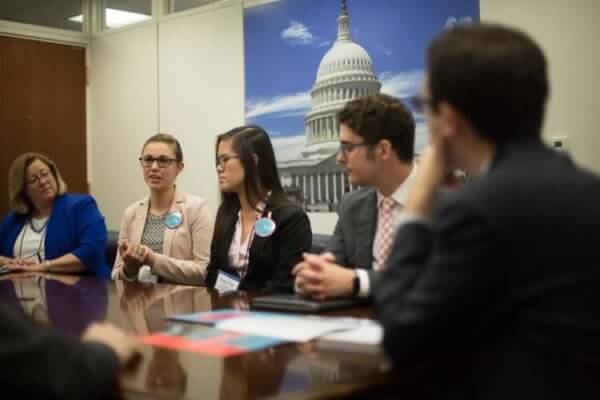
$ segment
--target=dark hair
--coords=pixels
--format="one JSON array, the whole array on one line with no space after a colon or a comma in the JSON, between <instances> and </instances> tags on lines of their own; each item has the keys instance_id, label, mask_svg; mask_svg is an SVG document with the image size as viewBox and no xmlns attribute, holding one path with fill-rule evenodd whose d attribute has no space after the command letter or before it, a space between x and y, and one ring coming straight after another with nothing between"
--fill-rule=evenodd
<instances>
[{"instance_id":1,"label":"dark hair","mask_svg":"<svg viewBox=\"0 0 600 400\"><path fill-rule=\"evenodd\" d=\"M223 141L232 140L232 146L245 171L244 187L249 201L255 207L262 201L268 198L267 203L269 207L277 207L290 204L282 188L278 173L273 147L266 131L258 126L248 125L238 127L217 136L215 151L216 156L219 144ZM235 222L240 207L239 196L235 193L221 192L221 203L217 213L211 251L216 257L219 253L219 247L227 249L232 239L235 227Z\"/></svg>"},{"instance_id":2,"label":"dark hair","mask_svg":"<svg viewBox=\"0 0 600 400\"><path fill-rule=\"evenodd\" d=\"M440 102L444 101L453 106L465 116L479 135L497 143L504 142L513 138L539 138L541 129L546 99L549 91L546 61L543 53L533 40L524 33L498 25L483 24L475 25L457 26L441 34L429 46L427 57L427 67L432 106L435 112Z\"/></svg>"},{"instance_id":3,"label":"dark hair","mask_svg":"<svg viewBox=\"0 0 600 400\"><path fill-rule=\"evenodd\" d=\"M157 143L155 142L164 143L170 145L174 151L177 162L183 162L183 154L181 146L178 140L173 136L169 134L165 133L159 133L152 136L146 140L142 148L142 153L146 146L150 143Z\"/></svg>"},{"instance_id":4,"label":"dark hair","mask_svg":"<svg viewBox=\"0 0 600 400\"><path fill-rule=\"evenodd\" d=\"M383 94L377 94L352 100L346 104L344 108L337 113L338 124L345 124L363 138L367 143L375 144L384 139L389 140L399 159L408 162L412 161L414 148L415 122L411 112L401 101L391 96Z\"/></svg>"}]
</instances>

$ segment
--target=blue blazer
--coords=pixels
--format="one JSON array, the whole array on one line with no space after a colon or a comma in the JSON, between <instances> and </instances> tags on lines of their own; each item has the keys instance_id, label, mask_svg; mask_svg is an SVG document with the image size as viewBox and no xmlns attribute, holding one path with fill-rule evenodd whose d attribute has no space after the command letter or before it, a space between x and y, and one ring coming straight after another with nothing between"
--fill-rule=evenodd
<instances>
[{"instance_id":1,"label":"blue blazer","mask_svg":"<svg viewBox=\"0 0 600 400\"><path fill-rule=\"evenodd\" d=\"M75 255L87 268L82 275L89 275L101 278L110 278L110 271L105 258L107 231L104 219L98 208L94 199L90 195L67 194L56 197L49 220L44 244L46 259L58 258L68 253ZM11 212L5 217L0 226L0 255L7 257L14 257L13 251L15 242L29 216Z\"/></svg>"}]
</instances>

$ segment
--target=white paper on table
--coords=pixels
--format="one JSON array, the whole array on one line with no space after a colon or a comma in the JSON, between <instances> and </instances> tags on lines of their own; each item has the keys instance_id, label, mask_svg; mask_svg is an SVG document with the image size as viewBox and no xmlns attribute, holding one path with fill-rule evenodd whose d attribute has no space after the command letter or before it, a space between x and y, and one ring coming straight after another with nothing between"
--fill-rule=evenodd
<instances>
[{"instance_id":1,"label":"white paper on table","mask_svg":"<svg viewBox=\"0 0 600 400\"><path fill-rule=\"evenodd\" d=\"M364 323L355 328L339 332L335 332L324 335L319 338L319 343L324 342L345 344L352 345L372 346L375 347L380 346L383 339L383 327L373 320L371 323Z\"/></svg>"},{"instance_id":2,"label":"white paper on table","mask_svg":"<svg viewBox=\"0 0 600 400\"><path fill-rule=\"evenodd\" d=\"M269 337L294 342L304 342L312 340L325 334L338 331L342 331L354 328L360 324L360 320L349 318L313 317L284 316L256 316L240 317L234 318L220 322L216 325L217 329L235 332Z\"/></svg>"}]
</instances>

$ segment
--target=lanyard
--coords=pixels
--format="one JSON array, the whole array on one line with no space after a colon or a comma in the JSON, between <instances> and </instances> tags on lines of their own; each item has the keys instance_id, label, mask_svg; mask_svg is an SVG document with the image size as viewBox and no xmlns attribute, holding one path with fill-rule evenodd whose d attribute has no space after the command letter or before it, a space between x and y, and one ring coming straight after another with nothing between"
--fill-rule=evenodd
<instances>
[{"instance_id":1,"label":"lanyard","mask_svg":"<svg viewBox=\"0 0 600 400\"><path fill-rule=\"evenodd\" d=\"M40 252L43 241L44 242L46 235L48 222L46 222L41 232L36 232L42 234L42 237L40 239L36 253L32 254L26 257L28 258L36 254L39 262L43 261L41 259ZM27 226L29 225L30 221L30 219L24 226L20 241L18 258L22 258L22 250L24 239L27 233Z\"/></svg>"}]
</instances>

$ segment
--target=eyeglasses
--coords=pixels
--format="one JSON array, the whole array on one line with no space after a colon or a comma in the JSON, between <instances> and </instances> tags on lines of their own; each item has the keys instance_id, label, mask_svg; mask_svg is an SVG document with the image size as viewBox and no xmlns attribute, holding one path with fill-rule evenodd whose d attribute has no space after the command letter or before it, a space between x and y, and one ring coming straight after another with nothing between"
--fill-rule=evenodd
<instances>
[{"instance_id":1,"label":"eyeglasses","mask_svg":"<svg viewBox=\"0 0 600 400\"><path fill-rule=\"evenodd\" d=\"M433 103L432 99L419 95L417 95L411 98L411 102L415 108L415 109L421 113L423 113L425 109L425 107L431 107Z\"/></svg>"},{"instance_id":2,"label":"eyeglasses","mask_svg":"<svg viewBox=\"0 0 600 400\"><path fill-rule=\"evenodd\" d=\"M146 168L150 168L153 166L154 162L156 162L160 168L167 168L171 163L179 161L177 159L171 158L165 156L161 156L157 158L155 158L151 156L143 156L145 157L140 157L139 160L142 166Z\"/></svg>"},{"instance_id":3,"label":"eyeglasses","mask_svg":"<svg viewBox=\"0 0 600 400\"><path fill-rule=\"evenodd\" d=\"M50 171L48 170L41 170L38 175L32 175L32 176L28 178L27 183L28 185L32 186L42 182L42 180L50 179Z\"/></svg>"},{"instance_id":4,"label":"eyeglasses","mask_svg":"<svg viewBox=\"0 0 600 400\"><path fill-rule=\"evenodd\" d=\"M362 146L366 146L371 145L371 143L361 142L362 143L341 142L339 146L338 153L342 153L343 155L347 155L355 150L357 147Z\"/></svg>"},{"instance_id":5,"label":"eyeglasses","mask_svg":"<svg viewBox=\"0 0 600 400\"><path fill-rule=\"evenodd\" d=\"M231 159L240 158L239 156L234 156L225 154L217 157L216 158L216 164L217 168L224 168L226 163Z\"/></svg>"}]
</instances>

